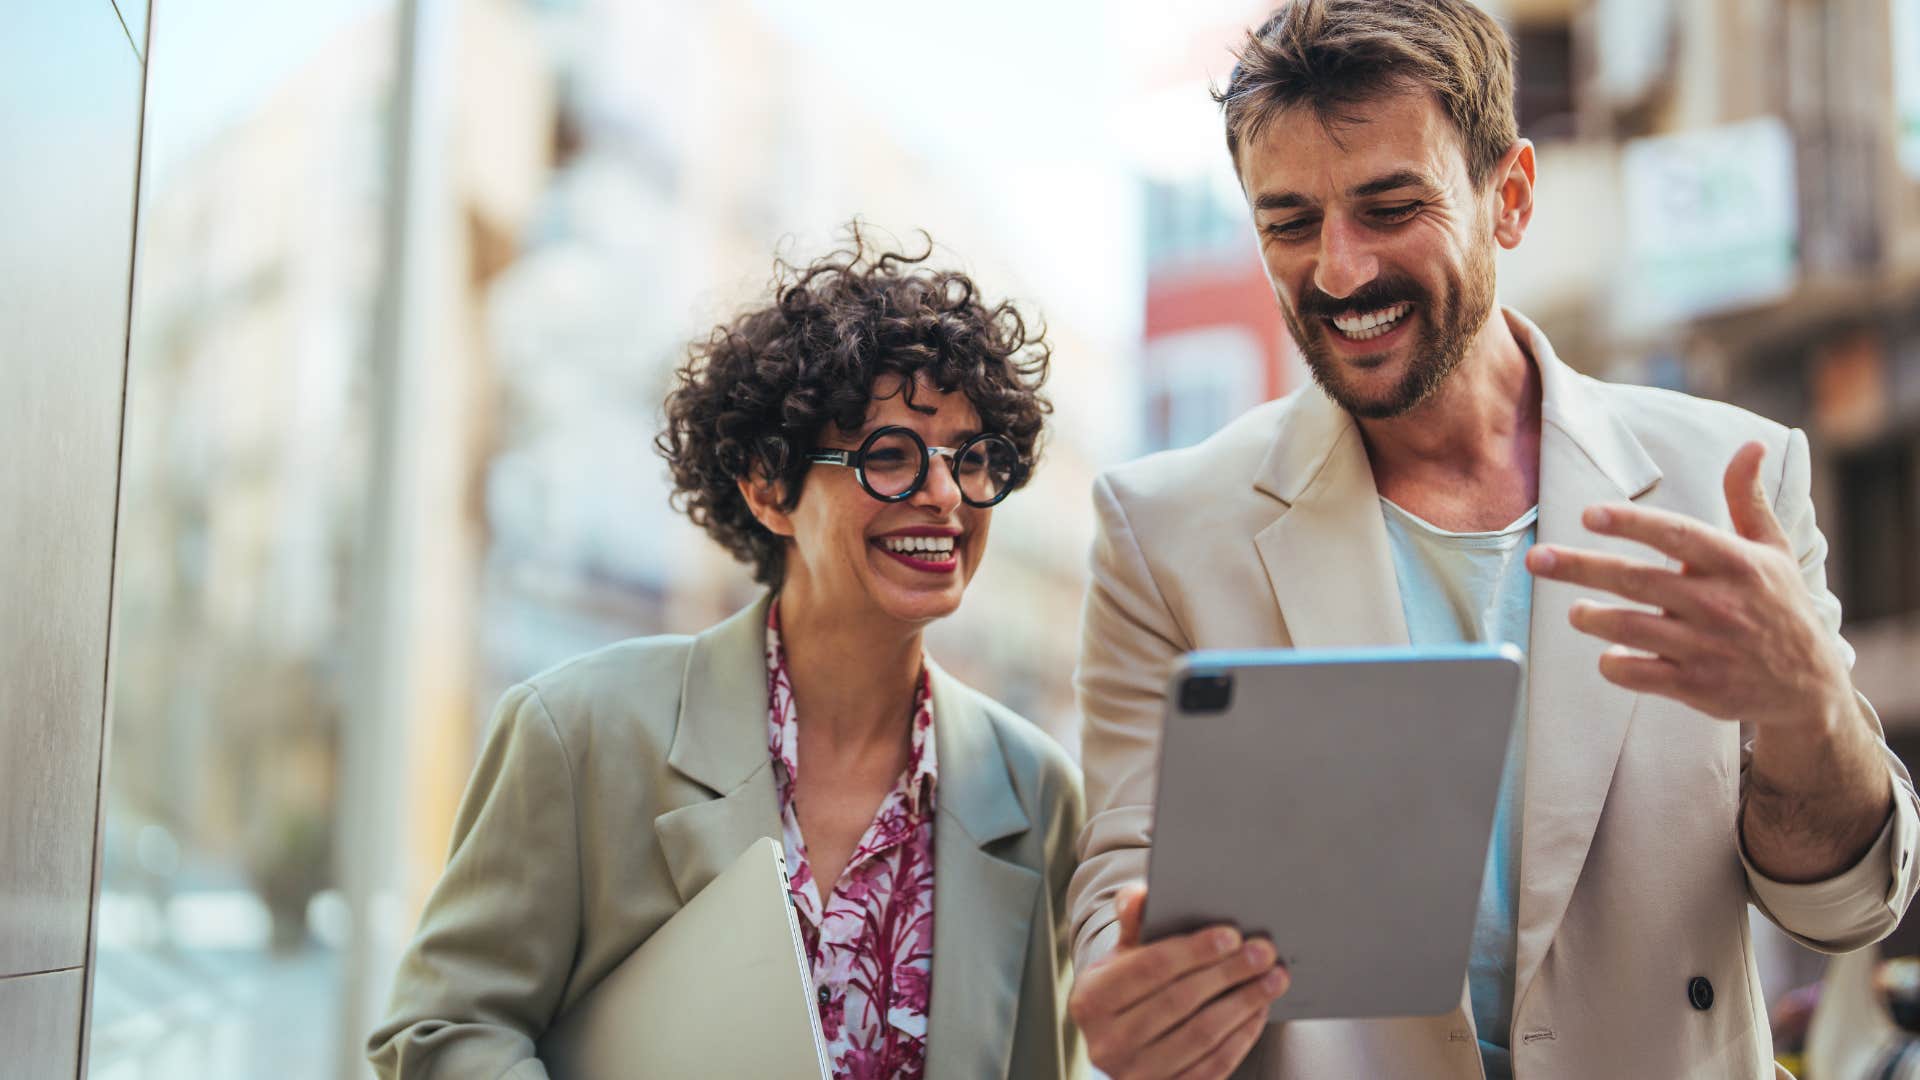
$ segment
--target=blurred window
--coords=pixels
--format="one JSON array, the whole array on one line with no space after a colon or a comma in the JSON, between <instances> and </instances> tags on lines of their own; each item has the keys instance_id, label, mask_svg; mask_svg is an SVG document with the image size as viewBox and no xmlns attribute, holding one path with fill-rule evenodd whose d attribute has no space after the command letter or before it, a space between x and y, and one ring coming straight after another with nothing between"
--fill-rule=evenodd
<instances>
[{"instance_id":1,"label":"blurred window","mask_svg":"<svg viewBox=\"0 0 1920 1080\"><path fill-rule=\"evenodd\" d=\"M1920 564L1913 556L1920 548L1920 467L1920 434L1911 434L1845 453L1836 461L1837 495L1841 518L1840 546L1841 592L1849 620L1861 621L1920 612Z\"/></svg>"},{"instance_id":2,"label":"blurred window","mask_svg":"<svg viewBox=\"0 0 1920 1080\"><path fill-rule=\"evenodd\" d=\"M1245 204L1233 187L1224 195L1211 172L1175 182L1149 181L1146 186L1147 261L1150 268L1160 268L1173 264L1216 261L1224 254L1240 258L1247 248L1252 229Z\"/></svg>"},{"instance_id":3,"label":"blurred window","mask_svg":"<svg viewBox=\"0 0 1920 1080\"><path fill-rule=\"evenodd\" d=\"M1262 399L1263 354L1257 341L1245 330L1230 326L1214 326L1172 334L1150 341L1145 351L1151 373L1148 390L1149 438L1157 449L1197 444Z\"/></svg>"},{"instance_id":4,"label":"blurred window","mask_svg":"<svg viewBox=\"0 0 1920 1080\"><path fill-rule=\"evenodd\" d=\"M1521 135L1534 139L1570 138L1575 132L1575 72L1572 29L1567 23L1525 24L1517 28L1513 36L1517 53L1516 107Z\"/></svg>"}]
</instances>

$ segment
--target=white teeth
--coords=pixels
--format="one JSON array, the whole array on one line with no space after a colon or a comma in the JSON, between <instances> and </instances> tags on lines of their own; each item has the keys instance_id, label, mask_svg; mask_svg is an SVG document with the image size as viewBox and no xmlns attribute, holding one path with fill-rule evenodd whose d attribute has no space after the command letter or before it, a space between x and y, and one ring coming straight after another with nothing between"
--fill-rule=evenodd
<instances>
[{"instance_id":1,"label":"white teeth","mask_svg":"<svg viewBox=\"0 0 1920 1080\"><path fill-rule=\"evenodd\" d=\"M1354 340L1365 340L1384 334L1410 310L1411 304L1402 303L1383 310L1350 317L1336 317L1331 320L1344 335Z\"/></svg>"},{"instance_id":2,"label":"white teeth","mask_svg":"<svg viewBox=\"0 0 1920 1080\"><path fill-rule=\"evenodd\" d=\"M934 561L938 561L951 557L954 547L955 537L938 537L918 536L916 537L888 537L883 539L883 545L888 550L904 554L929 554L935 557Z\"/></svg>"}]
</instances>

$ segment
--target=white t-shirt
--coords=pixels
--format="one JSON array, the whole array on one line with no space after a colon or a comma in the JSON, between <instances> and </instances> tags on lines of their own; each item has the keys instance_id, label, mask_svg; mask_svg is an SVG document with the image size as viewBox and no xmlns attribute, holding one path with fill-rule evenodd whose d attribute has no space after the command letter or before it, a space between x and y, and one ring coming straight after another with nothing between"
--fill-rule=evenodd
<instances>
[{"instance_id":1,"label":"white t-shirt","mask_svg":"<svg viewBox=\"0 0 1920 1080\"><path fill-rule=\"evenodd\" d=\"M1534 541L1537 506L1498 532L1459 533L1441 530L1382 497L1383 510L1410 640L1414 645L1505 641L1529 651L1532 580L1525 566L1525 553ZM1525 689L1523 684L1519 720L1513 728L1483 880L1470 957L1469 988L1482 1057L1489 1080L1510 1080L1512 1074L1509 1044L1515 977L1516 930L1525 734Z\"/></svg>"}]
</instances>

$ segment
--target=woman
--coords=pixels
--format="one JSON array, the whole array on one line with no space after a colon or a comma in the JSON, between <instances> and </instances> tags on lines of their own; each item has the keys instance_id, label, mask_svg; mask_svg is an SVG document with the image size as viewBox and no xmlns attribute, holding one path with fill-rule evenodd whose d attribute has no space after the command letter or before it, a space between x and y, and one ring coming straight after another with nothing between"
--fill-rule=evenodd
<instances>
[{"instance_id":1,"label":"woman","mask_svg":"<svg viewBox=\"0 0 1920 1080\"><path fill-rule=\"evenodd\" d=\"M993 507L1026 480L1043 428L1049 349L1009 305L987 306L965 275L925 268L926 257L867 250L856 228L852 246L797 271L782 264L773 299L715 331L679 372L658 445L673 470L677 502L768 589L754 605L696 636L631 640L576 659L514 687L504 697L456 821L450 860L398 972L391 1018L370 1040L370 1056L383 1076L545 1076L535 1045L545 1029L760 835L782 840L836 1077L1049 1077L1079 1070L1079 1042L1064 1009L1070 967L1065 898L1083 806L1077 771L1056 745L1024 720L946 675L923 654L924 627L955 610L986 549Z\"/></svg>"}]
</instances>

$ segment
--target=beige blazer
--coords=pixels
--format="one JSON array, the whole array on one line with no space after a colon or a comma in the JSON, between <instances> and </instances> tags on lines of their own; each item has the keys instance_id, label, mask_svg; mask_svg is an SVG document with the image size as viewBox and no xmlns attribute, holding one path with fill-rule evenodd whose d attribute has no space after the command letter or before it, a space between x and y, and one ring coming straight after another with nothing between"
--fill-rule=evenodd
<instances>
[{"instance_id":1,"label":"beige blazer","mask_svg":"<svg viewBox=\"0 0 1920 1080\"><path fill-rule=\"evenodd\" d=\"M389 1018L369 1039L369 1055L382 1077L537 1080L548 1074L535 1055L538 1036L757 838L782 836L767 737L768 691L764 656L767 598L697 636L627 641L586 655L513 687L501 702L456 819L449 862L397 972ZM1078 1074L1084 1054L1065 1010L1070 974L1065 896L1084 810L1078 772L1058 745L1032 725L930 665L939 769L936 791L933 985L926 1075L932 1080Z\"/></svg>"},{"instance_id":2,"label":"beige blazer","mask_svg":"<svg viewBox=\"0 0 1920 1080\"><path fill-rule=\"evenodd\" d=\"M1916 798L1907 773L1889 753L1898 809L1873 852L1835 881L1791 887L1768 881L1747 864L1736 838L1744 733L1665 698L1629 693L1603 680L1596 665L1604 644L1569 627L1567 610L1586 590L1540 580L1533 590L1515 1004L1510 1043L1520 1077L1772 1077L1767 1017L1749 939L1748 901L1809 946L1835 951L1855 948L1890 932L1915 890ZM1085 724L1083 758L1091 813L1072 894L1077 960L1084 965L1112 949L1114 890L1144 876L1165 681L1175 656L1189 649L1405 644L1408 634L1368 456L1352 418L1312 385L1254 410L1197 447L1151 457L1108 472L1094 486L1099 521L1077 683ZM1729 527L1721 477L1737 446L1754 438L1769 446L1770 491L1827 626L1837 632L1841 610L1824 582L1825 543L1813 523L1805 436L1726 405L1650 388L1605 385L1566 368L1531 323L1507 313L1539 367L1543 389L1538 540L1652 557L1648 549L1588 533L1579 516L1590 503L1628 499ZM1438 1018L1298 1022L1270 1027L1248 1073L1277 1077L1479 1078L1477 1040L1463 985L1462 1008ZM1692 1007L1688 988L1699 976L1716 992L1709 1009Z\"/></svg>"}]
</instances>

